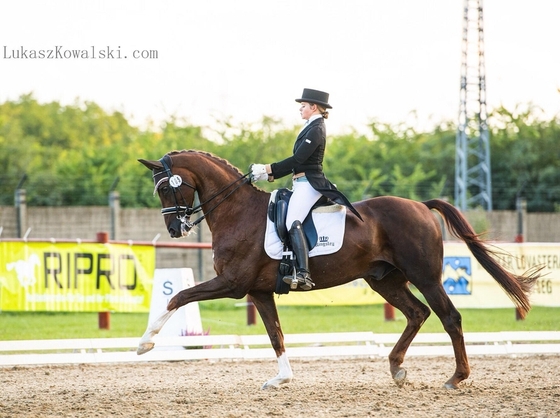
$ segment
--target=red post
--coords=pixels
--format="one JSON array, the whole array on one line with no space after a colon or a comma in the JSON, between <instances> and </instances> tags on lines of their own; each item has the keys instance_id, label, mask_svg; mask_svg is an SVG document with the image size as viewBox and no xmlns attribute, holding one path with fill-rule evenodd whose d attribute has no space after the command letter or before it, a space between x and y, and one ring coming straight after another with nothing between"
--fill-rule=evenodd
<instances>
[{"instance_id":1,"label":"red post","mask_svg":"<svg viewBox=\"0 0 560 418\"><path fill-rule=\"evenodd\" d=\"M516 235L514 240L516 244L517 243L523 243L524 241L524 237L522 231L521 226L517 229L520 229L518 234ZM516 321L520 321L524 319L523 318L518 308L517 307L515 311ZM521 221L520 220L520 225L522 225Z\"/></svg>"},{"instance_id":2,"label":"red post","mask_svg":"<svg viewBox=\"0 0 560 418\"><path fill-rule=\"evenodd\" d=\"M98 315L98 328L100 329L109 330L110 328L110 312L99 312Z\"/></svg>"},{"instance_id":3,"label":"red post","mask_svg":"<svg viewBox=\"0 0 560 418\"><path fill-rule=\"evenodd\" d=\"M247 297L247 325L256 325L256 308L253 303L250 296L248 294Z\"/></svg>"},{"instance_id":4,"label":"red post","mask_svg":"<svg viewBox=\"0 0 560 418\"><path fill-rule=\"evenodd\" d=\"M110 312L99 312L98 315L98 328L101 329L109 330L110 328ZM97 238L97 242L102 243L108 243L109 241L109 234L106 232L98 232L96 238Z\"/></svg>"},{"instance_id":5,"label":"red post","mask_svg":"<svg viewBox=\"0 0 560 418\"><path fill-rule=\"evenodd\" d=\"M385 321L394 321L395 319L395 315L394 308L391 304L387 303L385 303L384 306L384 315Z\"/></svg>"},{"instance_id":6,"label":"red post","mask_svg":"<svg viewBox=\"0 0 560 418\"><path fill-rule=\"evenodd\" d=\"M109 234L106 232L98 232L96 236L97 242L102 243L108 243L109 241Z\"/></svg>"}]
</instances>

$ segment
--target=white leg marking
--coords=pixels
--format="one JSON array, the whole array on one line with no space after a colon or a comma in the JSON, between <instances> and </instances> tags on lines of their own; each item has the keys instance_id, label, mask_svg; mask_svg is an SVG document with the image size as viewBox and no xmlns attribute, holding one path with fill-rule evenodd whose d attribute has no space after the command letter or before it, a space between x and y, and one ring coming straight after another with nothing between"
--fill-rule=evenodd
<instances>
[{"instance_id":1,"label":"white leg marking","mask_svg":"<svg viewBox=\"0 0 560 418\"><path fill-rule=\"evenodd\" d=\"M147 329L140 340L139 345L137 349L137 354L140 355L152 350L155 344L153 338L161 329L170 317L174 314L177 309L170 311L166 311L161 315L151 324L149 324Z\"/></svg>"},{"instance_id":2,"label":"white leg marking","mask_svg":"<svg viewBox=\"0 0 560 418\"><path fill-rule=\"evenodd\" d=\"M279 368L279 372L277 376L265 382L261 389L266 389L271 387L278 388L280 384L290 383L293 377L293 373L290 365L289 360L285 352L277 358Z\"/></svg>"}]
</instances>

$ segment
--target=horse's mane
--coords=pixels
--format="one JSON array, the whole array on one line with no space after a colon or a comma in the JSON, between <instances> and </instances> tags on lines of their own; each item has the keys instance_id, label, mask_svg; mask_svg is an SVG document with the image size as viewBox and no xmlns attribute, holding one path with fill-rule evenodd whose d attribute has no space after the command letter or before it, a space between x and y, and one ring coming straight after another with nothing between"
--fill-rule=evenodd
<instances>
[{"instance_id":1,"label":"horse's mane","mask_svg":"<svg viewBox=\"0 0 560 418\"><path fill-rule=\"evenodd\" d=\"M190 150L172 151L167 154L171 156L174 155L189 153L192 153L202 155L211 159L215 160L224 165L230 169L235 172L236 175L240 177L244 175L238 168L233 165L227 160L216 155L210 152L192 149L188 149ZM258 190L263 190L258 187L253 184L254 183L249 183L252 187Z\"/></svg>"},{"instance_id":2,"label":"horse's mane","mask_svg":"<svg viewBox=\"0 0 560 418\"><path fill-rule=\"evenodd\" d=\"M214 159L230 168L237 174L241 176L245 174L240 171L240 170L225 159L218 156L210 152L198 150L190 149L191 150L172 151L167 154L170 155L174 155L188 153L194 153L203 155L212 159Z\"/></svg>"}]
</instances>

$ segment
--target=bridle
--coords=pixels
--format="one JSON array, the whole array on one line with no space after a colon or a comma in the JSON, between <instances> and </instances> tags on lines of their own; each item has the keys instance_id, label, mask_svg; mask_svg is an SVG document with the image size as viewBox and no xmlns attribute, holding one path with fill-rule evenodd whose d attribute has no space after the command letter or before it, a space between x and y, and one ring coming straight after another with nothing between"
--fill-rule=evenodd
<instances>
[{"instance_id":1,"label":"bridle","mask_svg":"<svg viewBox=\"0 0 560 418\"><path fill-rule=\"evenodd\" d=\"M226 186L205 201L194 207L190 207L181 190L181 186L185 185L197 192L196 187L187 182L180 176L171 172L172 162L170 155L166 155L160 159L163 169L162 171L154 172L153 176L155 185L154 190L154 195L163 183L167 182L171 186L175 206L165 207L160 210L163 216L171 214L175 214L181 225L181 231L183 235L189 232L195 226L204 220L206 216L222 203L233 193L244 184L250 182L249 173L243 175ZM224 193L237 183L237 186L231 190L218 202L192 223L189 218L194 214L202 211L202 207Z\"/></svg>"}]
</instances>

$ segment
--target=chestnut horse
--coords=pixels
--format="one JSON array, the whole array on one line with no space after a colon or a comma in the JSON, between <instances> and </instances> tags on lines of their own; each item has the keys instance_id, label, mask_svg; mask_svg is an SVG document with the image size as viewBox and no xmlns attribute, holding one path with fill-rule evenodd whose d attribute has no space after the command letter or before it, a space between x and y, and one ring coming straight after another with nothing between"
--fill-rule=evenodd
<instances>
[{"instance_id":1,"label":"chestnut horse","mask_svg":"<svg viewBox=\"0 0 560 418\"><path fill-rule=\"evenodd\" d=\"M394 381L399 387L405 383L406 370L401 366L409 345L433 309L452 341L456 364L455 372L445 384L446 388L457 388L459 383L469 376L470 370L465 348L460 314L451 302L442 285L443 242L439 222L430 209L440 212L450 232L464 241L477 260L500 285L513 301L522 317L531 309L528 295L534 282L539 276L538 272L517 276L505 270L493 257L494 252L486 246L459 211L447 202L437 199L421 202L395 197L376 197L353 204L363 218L364 223L349 211L346 216L346 226L342 249L333 254L310 258L310 272L316 283L314 290L330 288L362 277L371 288L404 314L407 320L405 329L389 355L390 371ZM264 249L265 227L270 194L252 185L245 175L226 161L206 152L189 150L169 153L158 161L138 160L153 172L155 187L163 207L164 221L172 238L184 237L198 221L204 217L211 232L216 277L180 292L171 299L165 312L149 326L140 341L137 353L142 354L153 348L155 335L178 308L191 302L222 298L242 298L249 294L261 317L277 357L279 374L265 382L262 388L275 387L291 381L293 374L285 350L284 339L274 298L279 262L268 257ZM423 294L430 308L413 295L408 285L409 281ZM199 211L205 215L193 223L189 216ZM193 208L196 191L201 204Z\"/></svg>"}]
</instances>

